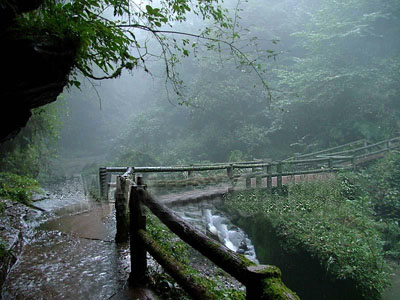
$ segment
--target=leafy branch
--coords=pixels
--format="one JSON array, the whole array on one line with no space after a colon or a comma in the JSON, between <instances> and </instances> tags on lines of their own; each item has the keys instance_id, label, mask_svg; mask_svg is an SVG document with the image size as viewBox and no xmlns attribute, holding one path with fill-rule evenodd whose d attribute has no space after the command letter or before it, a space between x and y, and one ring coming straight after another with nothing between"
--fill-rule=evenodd
<instances>
[{"instance_id":1,"label":"leafy branch","mask_svg":"<svg viewBox=\"0 0 400 300\"><path fill-rule=\"evenodd\" d=\"M179 63L178 52L184 57L189 56L191 52L187 46L191 45L194 52L200 43L190 43L189 37L210 42L205 45L207 50L215 50L221 53L221 45L227 46L235 60L241 65L247 65L252 69L260 80L270 99L272 98L271 91L261 73L260 65L246 53L233 43L240 38L237 30L239 17L236 10L233 21L228 15L228 11L221 6L222 1L214 0L207 1L201 0L176 0L170 1L162 0L157 3L157 7L153 5L152 1L145 3L128 0L87 0L65 1L45 0L39 10L25 14L20 19L20 30L26 37L31 38L33 43L52 43L55 49L70 49L74 51L75 64L68 84L80 87L80 80L79 73L90 79L101 80L119 77L123 71L141 67L148 73L147 63L152 57L156 57L164 61L167 78L172 84L176 93L180 96L183 83L180 78L175 66ZM176 30L166 30L161 27L172 27L187 20L192 15L197 16L207 23L212 23L212 28L206 27L200 35ZM135 29L150 33L160 48L160 53L150 53L147 41L141 44L136 34ZM183 40L168 39L166 35L184 36ZM239 10L240 1L235 8ZM100 72L105 75L96 75Z\"/></svg>"}]
</instances>

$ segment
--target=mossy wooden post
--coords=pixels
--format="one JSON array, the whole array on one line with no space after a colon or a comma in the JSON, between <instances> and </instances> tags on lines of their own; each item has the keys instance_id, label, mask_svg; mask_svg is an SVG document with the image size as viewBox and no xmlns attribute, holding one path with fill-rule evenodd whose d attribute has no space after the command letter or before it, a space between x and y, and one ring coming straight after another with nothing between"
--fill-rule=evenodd
<instances>
[{"instance_id":1,"label":"mossy wooden post","mask_svg":"<svg viewBox=\"0 0 400 300\"><path fill-rule=\"evenodd\" d=\"M105 195L104 199L107 200L108 200L110 188L110 184L111 182L112 176L111 172L106 172L105 187Z\"/></svg>"},{"instance_id":2,"label":"mossy wooden post","mask_svg":"<svg viewBox=\"0 0 400 300\"><path fill-rule=\"evenodd\" d=\"M299 300L299 297L293 292L285 286L281 279L281 273L280 269L274 266L266 265L249 266L248 268L251 273L251 280L246 286L246 299L249 300L257 299L264 300L270 299L293 300Z\"/></svg>"},{"instance_id":3,"label":"mossy wooden post","mask_svg":"<svg viewBox=\"0 0 400 300\"><path fill-rule=\"evenodd\" d=\"M282 165L280 161L277 165L277 185L278 193L281 194L282 192Z\"/></svg>"},{"instance_id":4,"label":"mossy wooden post","mask_svg":"<svg viewBox=\"0 0 400 300\"><path fill-rule=\"evenodd\" d=\"M261 176L257 176L256 179L256 188L261 188L262 186L262 177Z\"/></svg>"},{"instance_id":5,"label":"mossy wooden post","mask_svg":"<svg viewBox=\"0 0 400 300\"><path fill-rule=\"evenodd\" d=\"M271 164L268 164L266 168L267 172L267 189L270 194L272 191L272 168Z\"/></svg>"},{"instance_id":6,"label":"mossy wooden post","mask_svg":"<svg viewBox=\"0 0 400 300\"><path fill-rule=\"evenodd\" d=\"M353 155L351 159L351 166L353 171L356 171L357 167L356 169L356 157Z\"/></svg>"},{"instance_id":7,"label":"mossy wooden post","mask_svg":"<svg viewBox=\"0 0 400 300\"><path fill-rule=\"evenodd\" d=\"M117 176L115 196L116 221L116 235L115 239L117 243L127 242L129 237L129 225L128 202L128 198L125 192L127 186L126 179L121 176Z\"/></svg>"},{"instance_id":8,"label":"mossy wooden post","mask_svg":"<svg viewBox=\"0 0 400 300\"><path fill-rule=\"evenodd\" d=\"M188 178L193 177L193 171L192 170L188 170L187 173ZM191 164L190 167L193 167L193 164Z\"/></svg>"},{"instance_id":9,"label":"mossy wooden post","mask_svg":"<svg viewBox=\"0 0 400 300\"><path fill-rule=\"evenodd\" d=\"M251 178L249 174L247 177L246 175L246 188L251 188Z\"/></svg>"},{"instance_id":10,"label":"mossy wooden post","mask_svg":"<svg viewBox=\"0 0 400 300\"><path fill-rule=\"evenodd\" d=\"M103 199L104 199L107 188L106 185L108 184L106 183L107 177L107 171L106 167L100 167L99 170L99 178L100 194L100 198Z\"/></svg>"},{"instance_id":11,"label":"mossy wooden post","mask_svg":"<svg viewBox=\"0 0 400 300\"><path fill-rule=\"evenodd\" d=\"M333 168L333 159L331 158L329 158L328 163L328 167L331 172Z\"/></svg>"},{"instance_id":12,"label":"mossy wooden post","mask_svg":"<svg viewBox=\"0 0 400 300\"><path fill-rule=\"evenodd\" d=\"M233 175L233 166L231 163L229 167L227 167L227 176L231 179Z\"/></svg>"},{"instance_id":13,"label":"mossy wooden post","mask_svg":"<svg viewBox=\"0 0 400 300\"><path fill-rule=\"evenodd\" d=\"M386 144L387 151L390 152L391 150L391 142L389 139Z\"/></svg>"},{"instance_id":14,"label":"mossy wooden post","mask_svg":"<svg viewBox=\"0 0 400 300\"><path fill-rule=\"evenodd\" d=\"M129 286L141 285L147 282L147 268L146 251L145 247L140 238L138 234L139 230L146 230L146 218L143 213L142 208L141 202L144 197L144 188L145 188L142 184L142 177L138 176L136 179L137 185L132 185L131 187L129 204L130 214L130 241L131 263L131 273L129 279Z\"/></svg>"}]
</instances>

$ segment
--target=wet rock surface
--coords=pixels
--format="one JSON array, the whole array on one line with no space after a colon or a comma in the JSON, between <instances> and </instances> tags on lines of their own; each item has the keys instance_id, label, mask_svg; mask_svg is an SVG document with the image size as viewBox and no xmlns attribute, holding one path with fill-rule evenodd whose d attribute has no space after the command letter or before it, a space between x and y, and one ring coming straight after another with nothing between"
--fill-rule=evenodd
<instances>
[{"instance_id":1,"label":"wet rock surface","mask_svg":"<svg viewBox=\"0 0 400 300\"><path fill-rule=\"evenodd\" d=\"M8 273L16 261L19 254L22 250L27 241L28 237L32 233L33 227L28 224L27 220L37 218L40 214L40 213L24 205L10 200L2 199L1 202L3 202L5 206L5 210L3 214L0 218L0 238L4 243L6 254L0 262L0 287L2 287Z\"/></svg>"}]
</instances>

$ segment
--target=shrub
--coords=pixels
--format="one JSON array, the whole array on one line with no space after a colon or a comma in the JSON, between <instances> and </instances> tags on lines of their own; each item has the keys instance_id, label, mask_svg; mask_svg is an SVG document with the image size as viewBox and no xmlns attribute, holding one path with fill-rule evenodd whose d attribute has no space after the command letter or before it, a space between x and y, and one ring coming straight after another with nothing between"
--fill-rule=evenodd
<instances>
[{"instance_id":1,"label":"shrub","mask_svg":"<svg viewBox=\"0 0 400 300\"><path fill-rule=\"evenodd\" d=\"M338 279L348 279L354 281L358 289L366 299L379 299L383 291L389 283L383 256L381 237L377 224L373 217L373 212L371 203L362 198L354 198L355 190L349 189L350 182L343 181L338 178L325 181L307 182L288 186L288 196L271 195L262 190L253 190L241 192L228 196L226 202L228 209L238 211L248 216L255 216L260 214L271 223L283 246L286 251L295 253L300 250L317 259L323 269L328 270Z\"/></svg>"},{"instance_id":2,"label":"shrub","mask_svg":"<svg viewBox=\"0 0 400 300\"><path fill-rule=\"evenodd\" d=\"M29 177L14 174L5 172L0 172L0 197L9 199L11 200L20 202L24 204L29 204L31 200L32 194L33 191L40 192L40 187L37 181Z\"/></svg>"}]
</instances>

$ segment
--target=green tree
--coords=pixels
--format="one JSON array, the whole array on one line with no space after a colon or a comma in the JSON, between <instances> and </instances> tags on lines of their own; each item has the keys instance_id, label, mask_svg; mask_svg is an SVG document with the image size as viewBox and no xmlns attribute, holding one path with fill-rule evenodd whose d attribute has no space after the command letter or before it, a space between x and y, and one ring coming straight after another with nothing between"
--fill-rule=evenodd
<instances>
[{"instance_id":1,"label":"green tree","mask_svg":"<svg viewBox=\"0 0 400 300\"><path fill-rule=\"evenodd\" d=\"M38 47L39 51L52 51L46 48L46 39L52 39L54 44L73 43L76 49L76 63L70 80L70 84L80 87L79 72L88 78L98 80L118 77L124 69L131 71L136 68L141 68L150 73L148 62L157 59L163 60L166 76L175 90L179 95L183 83L179 77L176 67L182 57L187 57L199 47L218 51L223 47L228 47L240 63L247 63L255 69L253 61L249 60L242 50L235 46L235 41L240 37L236 30L237 24L229 15L228 10L223 7L223 1L185 0L140 2L128 0L86 0L66 1L44 0L43 5L36 11L25 14L20 18L20 28L24 36L30 37ZM196 33L180 31L173 29L189 19L197 18L202 20L204 24L200 32Z\"/></svg>"},{"instance_id":2,"label":"green tree","mask_svg":"<svg viewBox=\"0 0 400 300\"><path fill-rule=\"evenodd\" d=\"M398 38L400 9L397 1L354 0L350 1L325 1L318 10L312 13L307 25L297 32L292 34L305 51L291 58L292 62L284 67L280 67L277 73L280 79L279 84L283 100L276 104L283 110L276 135L287 134L298 140L309 134L309 143L314 142L319 143L321 147L342 143L360 138L375 140L395 135L400 131L397 122L399 115L399 107L397 99L400 92L398 83L399 73Z\"/></svg>"}]
</instances>

